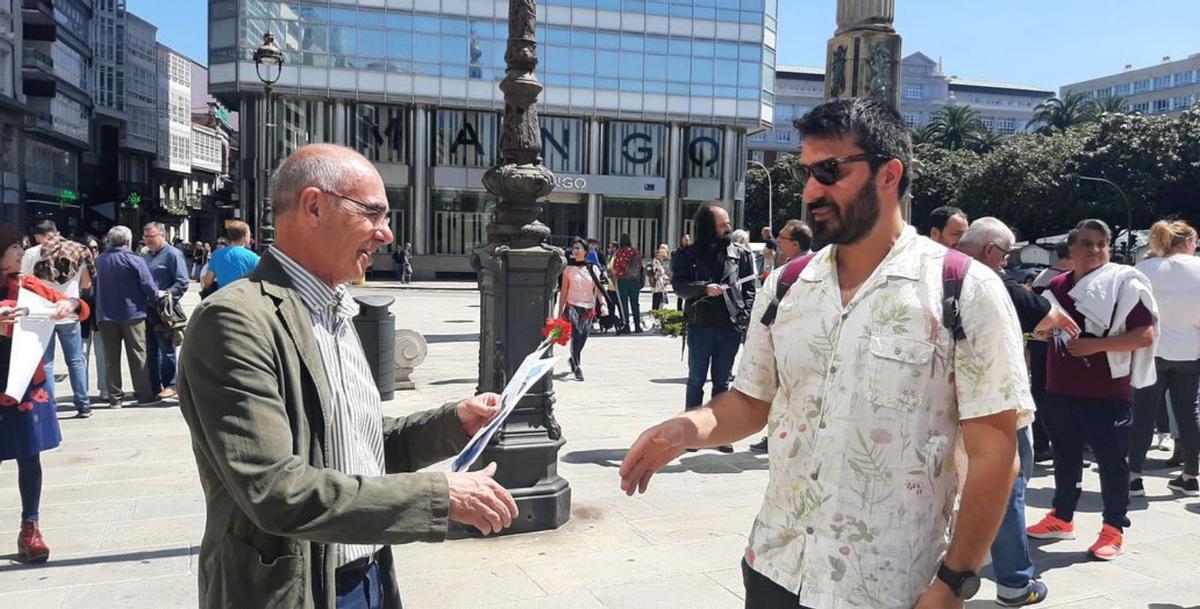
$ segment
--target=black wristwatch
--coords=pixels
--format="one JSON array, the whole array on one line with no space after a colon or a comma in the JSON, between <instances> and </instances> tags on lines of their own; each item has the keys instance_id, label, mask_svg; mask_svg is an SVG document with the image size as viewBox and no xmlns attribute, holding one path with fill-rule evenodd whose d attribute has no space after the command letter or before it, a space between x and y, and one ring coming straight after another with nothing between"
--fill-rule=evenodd
<instances>
[{"instance_id":1,"label":"black wristwatch","mask_svg":"<svg viewBox=\"0 0 1200 609\"><path fill-rule=\"evenodd\" d=\"M981 583L981 578L975 573L971 571L955 571L947 567L943 561L939 566L937 577L951 589L959 599L966 601L971 599L978 593Z\"/></svg>"}]
</instances>

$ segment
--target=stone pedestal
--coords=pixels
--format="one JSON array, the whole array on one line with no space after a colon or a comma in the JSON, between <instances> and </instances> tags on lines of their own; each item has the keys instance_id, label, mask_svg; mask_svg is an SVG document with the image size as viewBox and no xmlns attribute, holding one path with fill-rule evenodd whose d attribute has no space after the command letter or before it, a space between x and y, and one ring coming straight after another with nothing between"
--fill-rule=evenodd
<instances>
[{"instance_id":1,"label":"stone pedestal","mask_svg":"<svg viewBox=\"0 0 1200 609\"><path fill-rule=\"evenodd\" d=\"M428 346L426 341L420 333L410 330L402 329L395 332L395 346L394 350L395 360L395 390L412 390L416 388L415 383L410 379L414 370L425 361L428 353Z\"/></svg>"}]
</instances>

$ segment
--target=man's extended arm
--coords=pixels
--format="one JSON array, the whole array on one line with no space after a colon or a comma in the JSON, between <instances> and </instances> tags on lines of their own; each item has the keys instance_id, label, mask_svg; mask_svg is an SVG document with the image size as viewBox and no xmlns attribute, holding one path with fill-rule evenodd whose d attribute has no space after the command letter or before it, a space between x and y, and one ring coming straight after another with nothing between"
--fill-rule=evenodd
<instances>
[{"instance_id":1,"label":"man's extended arm","mask_svg":"<svg viewBox=\"0 0 1200 609\"><path fill-rule=\"evenodd\" d=\"M334 470L312 467L303 456L295 455L288 411L278 387L278 367L269 336L246 328L267 328L268 319L253 319L237 304L220 303L198 309L190 325L180 363L180 394L184 413L195 439L212 457L212 464L224 487L257 526L266 532L326 543L395 543L444 540L449 519L450 495L445 473L411 473L372 477L350 476Z\"/></svg>"},{"instance_id":2,"label":"man's extended arm","mask_svg":"<svg viewBox=\"0 0 1200 609\"><path fill-rule=\"evenodd\" d=\"M672 286L677 296L686 299L691 299L706 296L707 278L699 278L695 277L692 252L685 248L679 250L673 258L671 263L672 273Z\"/></svg>"},{"instance_id":3,"label":"man's extended arm","mask_svg":"<svg viewBox=\"0 0 1200 609\"><path fill-rule=\"evenodd\" d=\"M387 473L411 472L453 456L464 448L469 439L457 414L457 403L449 403L437 409L416 413L400 418L384 417L383 422L385 465Z\"/></svg>"}]
</instances>

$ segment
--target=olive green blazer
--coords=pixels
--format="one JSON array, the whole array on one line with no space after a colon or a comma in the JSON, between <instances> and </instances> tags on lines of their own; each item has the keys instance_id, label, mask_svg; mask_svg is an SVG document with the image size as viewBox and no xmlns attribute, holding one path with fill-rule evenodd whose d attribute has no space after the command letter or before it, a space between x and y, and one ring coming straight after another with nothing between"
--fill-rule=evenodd
<instances>
[{"instance_id":1,"label":"olive green blazer","mask_svg":"<svg viewBox=\"0 0 1200 609\"><path fill-rule=\"evenodd\" d=\"M386 607L399 608L400 598L390 544L443 541L448 527L449 493L444 473L409 473L456 454L468 440L452 405L402 418L383 417L386 475L379 477L349 476L330 468L330 395L308 312L276 258L268 252L249 278L222 288L197 307L189 324L179 359L179 393L182 413L188 425L206 502L206 525L199 556L199 597L201 608L335 608L333 543L383 544L380 567Z\"/></svg>"}]
</instances>

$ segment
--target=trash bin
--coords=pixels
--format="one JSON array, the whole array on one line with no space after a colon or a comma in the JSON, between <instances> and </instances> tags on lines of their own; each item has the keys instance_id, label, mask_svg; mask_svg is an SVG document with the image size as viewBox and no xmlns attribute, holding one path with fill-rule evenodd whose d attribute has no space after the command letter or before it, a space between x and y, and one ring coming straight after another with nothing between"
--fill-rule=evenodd
<instances>
[{"instance_id":1,"label":"trash bin","mask_svg":"<svg viewBox=\"0 0 1200 609\"><path fill-rule=\"evenodd\" d=\"M394 398L395 386L395 318L389 310L395 299L390 296L373 295L356 297L355 301L360 306L360 311L353 321L364 350L368 364L379 391L382 400L386 401Z\"/></svg>"}]
</instances>

